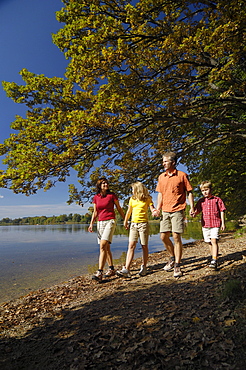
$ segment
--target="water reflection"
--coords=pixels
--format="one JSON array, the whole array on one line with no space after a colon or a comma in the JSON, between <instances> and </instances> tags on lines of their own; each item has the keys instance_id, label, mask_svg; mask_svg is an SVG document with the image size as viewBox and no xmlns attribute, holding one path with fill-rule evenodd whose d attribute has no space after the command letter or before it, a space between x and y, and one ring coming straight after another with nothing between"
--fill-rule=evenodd
<instances>
[{"instance_id":1,"label":"water reflection","mask_svg":"<svg viewBox=\"0 0 246 370\"><path fill-rule=\"evenodd\" d=\"M198 240L202 239L202 231L201 224L202 223L193 221L194 222L189 222L185 224L185 229L183 234L182 235L182 239L188 240L192 239L194 240Z\"/></svg>"},{"instance_id":2,"label":"water reflection","mask_svg":"<svg viewBox=\"0 0 246 370\"><path fill-rule=\"evenodd\" d=\"M184 233L182 235L182 239L186 241L188 240L191 241L197 240L202 238L202 233L201 226L200 222L187 222L185 225ZM155 222L157 223L150 223L150 236L154 235L158 235L160 231L160 227L159 222ZM123 235L128 237L128 235L129 231L125 229L123 225L117 225L115 235Z\"/></svg>"},{"instance_id":3,"label":"water reflection","mask_svg":"<svg viewBox=\"0 0 246 370\"><path fill-rule=\"evenodd\" d=\"M63 282L73 277L94 272L97 268L99 249L97 242L96 226L94 234L87 231L88 225L76 224L69 225L27 225L5 226L0 227L1 238L0 249L0 280L1 284L0 293L0 303L20 296L27 293L31 290L35 290ZM122 225L118 225L115 234L112 245L113 256L115 265L122 265L125 261L128 243L128 232ZM153 253L164 249L159 236L159 223L150 223L150 229L149 252ZM184 243L202 238L201 230L201 226L199 222L188 223L182 238ZM138 243L136 249L135 258L142 257L142 249L140 244Z\"/></svg>"},{"instance_id":4,"label":"water reflection","mask_svg":"<svg viewBox=\"0 0 246 370\"><path fill-rule=\"evenodd\" d=\"M30 225L8 226L0 226L0 232L3 233L21 232L44 233L56 232L61 233L88 233L88 225L84 224L60 224L58 225ZM202 237L201 226L199 222L187 222L186 225L184 234L182 235L184 239L198 239ZM124 228L123 224L118 224L116 228L115 235L120 235L128 236L129 231ZM159 233L159 222L154 223L150 223L150 235L155 235ZM94 225L93 231L96 232L96 225Z\"/></svg>"}]
</instances>

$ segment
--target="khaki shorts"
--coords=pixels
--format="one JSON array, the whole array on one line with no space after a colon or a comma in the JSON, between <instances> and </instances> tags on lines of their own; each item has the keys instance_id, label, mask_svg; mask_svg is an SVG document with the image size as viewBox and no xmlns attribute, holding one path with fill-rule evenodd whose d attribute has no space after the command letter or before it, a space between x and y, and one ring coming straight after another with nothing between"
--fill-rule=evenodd
<instances>
[{"instance_id":1,"label":"khaki shorts","mask_svg":"<svg viewBox=\"0 0 246 370\"><path fill-rule=\"evenodd\" d=\"M99 245L101 240L105 240L109 242L110 243L112 243L112 240L114 232L116 227L116 223L115 219L109 219L111 220L102 221L98 221L97 224L97 231L98 243Z\"/></svg>"},{"instance_id":2,"label":"khaki shorts","mask_svg":"<svg viewBox=\"0 0 246 370\"><path fill-rule=\"evenodd\" d=\"M202 227L203 237L204 237L204 241L208 243L212 240L210 239L219 239L219 228L215 227L211 228L206 228Z\"/></svg>"},{"instance_id":3,"label":"khaki shorts","mask_svg":"<svg viewBox=\"0 0 246 370\"><path fill-rule=\"evenodd\" d=\"M131 242L137 242L138 240L139 237L141 245L148 245L149 233L149 226L148 222L136 223L132 222L130 227L129 240Z\"/></svg>"},{"instance_id":4,"label":"khaki shorts","mask_svg":"<svg viewBox=\"0 0 246 370\"><path fill-rule=\"evenodd\" d=\"M166 212L162 211L162 219L160 223L160 231L161 233L168 232L173 232L181 234L184 230L184 211L182 210L183 211L170 212Z\"/></svg>"}]
</instances>

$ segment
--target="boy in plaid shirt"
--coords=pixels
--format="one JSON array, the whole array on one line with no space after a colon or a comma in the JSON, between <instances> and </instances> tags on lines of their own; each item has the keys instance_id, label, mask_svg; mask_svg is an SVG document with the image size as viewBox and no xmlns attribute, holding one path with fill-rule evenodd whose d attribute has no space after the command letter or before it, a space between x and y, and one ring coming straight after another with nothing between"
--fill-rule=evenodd
<instances>
[{"instance_id":1,"label":"boy in plaid shirt","mask_svg":"<svg viewBox=\"0 0 246 370\"><path fill-rule=\"evenodd\" d=\"M202 212L202 217L201 221L202 225L202 229L205 242L209 243L210 250L212 257L209 267L217 270L218 262L217 264L219 246L218 248L219 229L225 230L224 212L226 209L224 204L221 198L212 195L212 185L210 181L203 181L200 186L201 191L203 195L203 198L199 199L195 207L193 216L195 216L201 212Z\"/></svg>"}]
</instances>

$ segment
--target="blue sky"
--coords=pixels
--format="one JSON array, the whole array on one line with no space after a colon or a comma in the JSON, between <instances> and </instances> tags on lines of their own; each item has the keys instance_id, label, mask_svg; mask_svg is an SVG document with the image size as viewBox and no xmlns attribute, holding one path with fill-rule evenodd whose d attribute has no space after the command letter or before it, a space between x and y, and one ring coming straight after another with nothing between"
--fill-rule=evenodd
<instances>
[{"instance_id":1,"label":"blue sky","mask_svg":"<svg viewBox=\"0 0 246 370\"><path fill-rule=\"evenodd\" d=\"M23 83L19 73L22 68L26 68L31 72L38 74L44 74L49 77L63 77L67 63L62 52L52 43L52 33L56 33L62 26L56 19L55 12L61 9L64 4L59 0L0 0L0 48L1 52L0 67L0 81L6 81L19 83ZM35 195L27 197L21 194L15 194L11 191L7 189L0 189L0 219L7 217L13 218L18 217L45 215L47 216L74 213L85 214L89 205L82 208L76 205L67 205L66 202L68 198L68 184L72 183L76 180L75 176L71 176L67 182L58 184L56 187L46 192L41 190ZM25 106L14 103L9 97L8 99L0 84L0 142L2 143L11 134L10 124L14 121L16 113L25 116ZM4 168L1 160L0 168Z\"/></svg>"},{"instance_id":2,"label":"blue sky","mask_svg":"<svg viewBox=\"0 0 246 370\"><path fill-rule=\"evenodd\" d=\"M61 9L64 5L61 0L0 0L0 48L1 52L0 67L0 81L16 82L20 84L24 83L18 73L24 68L36 74L43 74L49 77L63 77L66 69L67 63L62 52L52 43L52 33L56 33L63 25L56 21L55 12ZM6 217L13 218L29 216L48 216L73 213L78 213L85 214L90 204L86 204L83 208L77 205L73 204L69 206L66 202L68 198L68 184L72 183L76 183L76 177L73 173L66 183L60 183L54 188L46 192L40 190L37 194L28 197L21 194L15 194L10 190L0 188L0 219ZM14 103L9 97L8 99L0 84L0 142L3 143L4 139L8 138L11 132L10 125L14 120L16 113L25 117L25 106ZM0 160L0 168L4 167ZM156 193L152 199L156 200Z\"/></svg>"}]
</instances>

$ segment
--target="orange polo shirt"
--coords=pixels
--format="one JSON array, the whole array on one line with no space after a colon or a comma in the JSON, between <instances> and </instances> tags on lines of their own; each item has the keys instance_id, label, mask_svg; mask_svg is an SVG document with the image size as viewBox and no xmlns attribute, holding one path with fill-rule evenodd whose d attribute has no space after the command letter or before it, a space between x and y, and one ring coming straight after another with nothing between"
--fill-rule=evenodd
<instances>
[{"instance_id":1,"label":"orange polo shirt","mask_svg":"<svg viewBox=\"0 0 246 370\"><path fill-rule=\"evenodd\" d=\"M189 181L187 174L181 171L175 169L170 176L167 172L161 174L158 179L157 188L156 186L156 191L162 193L162 210L165 212L174 212L179 211L185 209L186 205L186 192L192 191L192 187Z\"/></svg>"}]
</instances>

